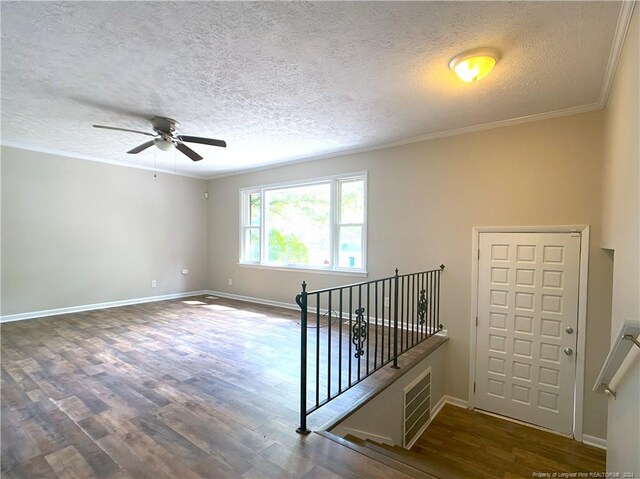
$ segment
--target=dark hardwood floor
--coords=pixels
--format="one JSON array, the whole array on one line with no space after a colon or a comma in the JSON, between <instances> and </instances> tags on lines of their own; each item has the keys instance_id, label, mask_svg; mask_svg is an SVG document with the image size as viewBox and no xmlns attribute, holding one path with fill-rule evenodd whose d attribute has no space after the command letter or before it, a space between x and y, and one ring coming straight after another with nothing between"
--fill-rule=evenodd
<instances>
[{"instance_id":1,"label":"dark hardwood floor","mask_svg":"<svg viewBox=\"0 0 640 479\"><path fill-rule=\"evenodd\" d=\"M438 471L449 471L452 476L482 479L513 479L539 477L589 477L588 475L578 476L577 473L604 473L606 454L604 450L582 444L572 439L489 415L449 405L445 406L410 450ZM535 476L535 472L549 474Z\"/></svg>"},{"instance_id":2,"label":"dark hardwood floor","mask_svg":"<svg viewBox=\"0 0 640 479\"><path fill-rule=\"evenodd\" d=\"M221 299L191 298L6 323L0 327L2 349L1 400L2 478L173 478L177 479L231 477L281 478L403 478L409 476L316 434L301 436L295 433L298 419L298 383L299 327L296 312ZM347 410L374 387L398 373L387 367L309 417L310 428L316 428ZM415 360L418 351L409 353L401 361Z\"/></svg>"}]
</instances>

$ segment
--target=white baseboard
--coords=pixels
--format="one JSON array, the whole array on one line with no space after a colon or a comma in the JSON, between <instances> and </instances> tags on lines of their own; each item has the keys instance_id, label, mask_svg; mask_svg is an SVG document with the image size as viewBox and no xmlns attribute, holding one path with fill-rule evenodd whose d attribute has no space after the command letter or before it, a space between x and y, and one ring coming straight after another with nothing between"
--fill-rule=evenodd
<instances>
[{"instance_id":1,"label":"white baseboard","mask_svg":"<svg viewBox=\"0 0 640 479\"><path fill-rule=\"evenodd\" d=\"M277 307L288 309L299 310L300 309L298 305L294 303L289 303L277 301L254 297L246 296L223 292L209 290L205 292L205 293L224 298L231 299Z\"/></svg>"},{"instance_id":2,"label":"white baseboard","mask_svg":"<svg viewBox=\"0 0 640 479\"><path fill-rule=\"evenodd\" d=\"M138 304L189 297L201 295L209 293L210 291L202 290L188 292L154 296L150 297L138 298L90 304L68 307L22 313L0 316L0 323L24 320L80 312L110 308Z\"/></svg>"},{"instance_id":3,"label":"white baseboard","mask_svg":"<svg viewBox=\"0 0 640 479\"><path fill-rule=\"evenodd\" d=\"M429 422L430 422L436 417L447 402L446 400L447 396L443 396L438 402L431 412L431 417Z\"/></svg>"},{"instance_id":4,"label":"white baseboard","mask_svg":"<svg viewBox=\"0 0 640 479\"><path fill-rule=\"evenodd\" d=\"M445 403L451 404L458 407L464 408L468 408L468 401L457 398L451 396L447 396L445 395L443 399Z\"/></svg>"},{"instance_id":5,"label":"white baseboard","mask_svg":"<svg viewBox=\"0 0 640 479\"><path fill-rule=\"evenodd\" d=\"M583 434L582 438L582 442L587 445L596 447L602 449L606 450L607 448L607 440L602 438L597 437L588 435L587 434Z\"/></svg>"}]
</instances>

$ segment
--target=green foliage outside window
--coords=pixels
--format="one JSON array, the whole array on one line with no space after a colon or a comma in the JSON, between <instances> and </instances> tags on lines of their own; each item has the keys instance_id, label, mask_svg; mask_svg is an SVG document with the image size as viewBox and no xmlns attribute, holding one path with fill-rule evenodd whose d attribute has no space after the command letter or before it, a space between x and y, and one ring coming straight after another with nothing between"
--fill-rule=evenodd
<instances>
[{"instance_id":1,"label":"green foliage outside window","mask_svg":"<svg viewBox=\"0 0 640 479\"><path fill-rule=\"evenodd\" d=\"M309 260L309 250L305 244L296 236L292 234L283 234L277 230L273 229L269 233L269 261L274 262L288 262L296 264L306 264Z\"/></svg>"}]
</instances>

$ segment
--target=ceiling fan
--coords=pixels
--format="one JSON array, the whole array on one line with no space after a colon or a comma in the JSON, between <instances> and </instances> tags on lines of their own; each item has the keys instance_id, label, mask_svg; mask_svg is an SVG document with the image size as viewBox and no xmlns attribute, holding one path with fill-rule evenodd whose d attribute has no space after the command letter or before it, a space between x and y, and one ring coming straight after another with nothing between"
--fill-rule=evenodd
<instances>
[{"instance_id":1,"label":"ceiling fan","mask_svg":"<svg viewBox=\"0 0 640 479\"><path fill-rule=\"evenodd\" d=\"M167 151L174 147L194 161L199 161L204 158L183 143L196 143L221 147L226 147L226 142L222 140L175 134L176 129L180 124L173 119L162 117L153 117L151 120L152 127L155 133L146 132L142 131L124 128L99 125L92 125L96 128L130 132L150 136L154 138L128 151L129 154L137 154L154 145L163 151Z\"/></svg>"}]
</instances>

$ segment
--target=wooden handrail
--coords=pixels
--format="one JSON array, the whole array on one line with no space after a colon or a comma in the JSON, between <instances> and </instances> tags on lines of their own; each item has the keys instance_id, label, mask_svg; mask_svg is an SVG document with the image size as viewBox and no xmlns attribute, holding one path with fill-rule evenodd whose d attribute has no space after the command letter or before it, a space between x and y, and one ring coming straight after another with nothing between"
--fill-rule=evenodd
<instances>
[{"instance_id":1,"label":"wooden handrail","mask_svg":"<svg viewBox=\"0 0 640 479\"><path fill-rule=\"evenodd\" d=\"M640 333L640 321L625 320L619 330L614 343L609 352L598 377L593 387L593 391L602 393L609 392L615 399L616 393L609 386L612 380L618 371L634 344L640 348L640 343L637 338Z\"/></svg>"}]
</instances>

